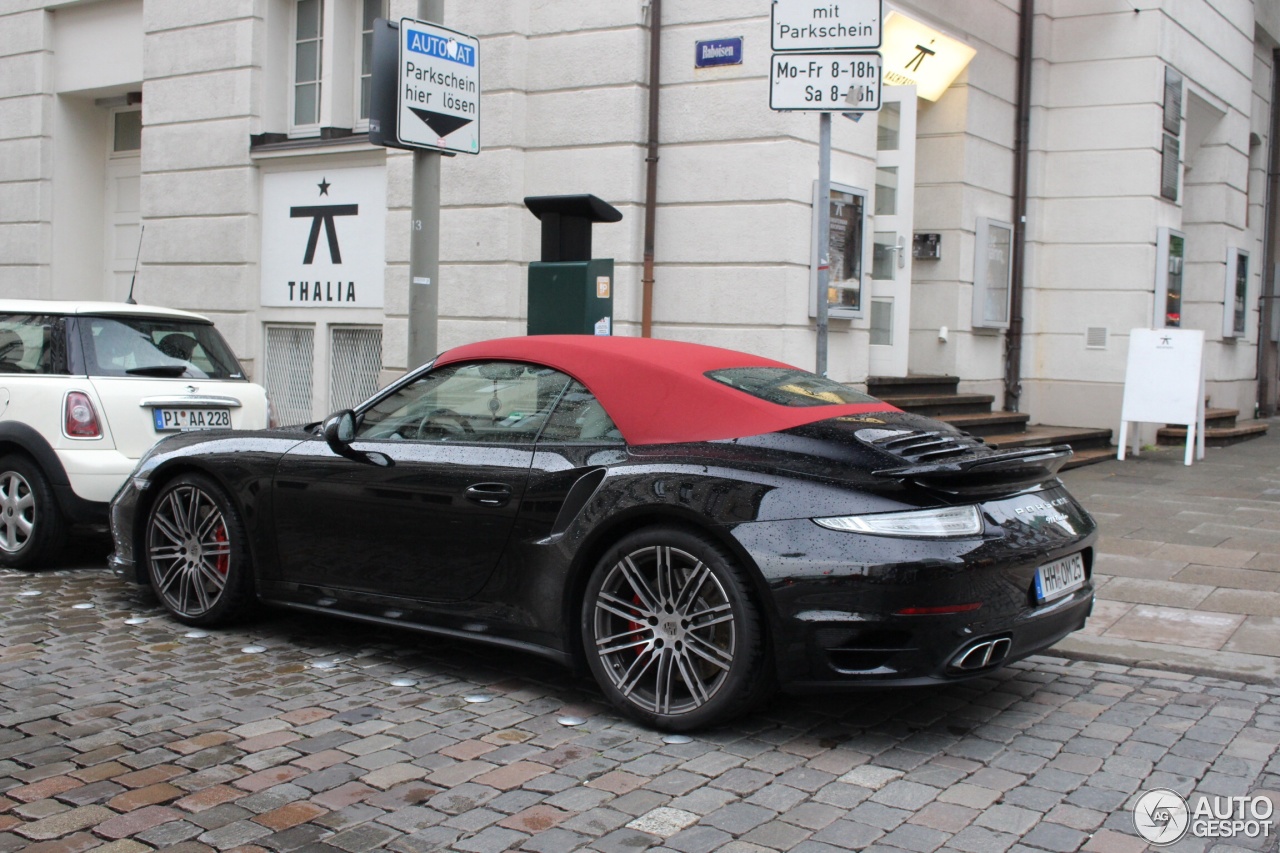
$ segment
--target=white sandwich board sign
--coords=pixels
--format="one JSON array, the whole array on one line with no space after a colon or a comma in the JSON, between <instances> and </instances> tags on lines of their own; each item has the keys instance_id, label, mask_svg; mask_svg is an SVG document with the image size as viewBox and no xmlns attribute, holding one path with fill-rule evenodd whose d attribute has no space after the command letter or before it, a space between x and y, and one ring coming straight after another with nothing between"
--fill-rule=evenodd
<instances>
[{"instance_id":1,"label":"white sandwich board sign","mask_svg":"<svg viewBox=\"0 0 1280 853\"><path fill-rule=\"evenodd\" d=\"M1166 329L1131 329L1118 444L1118 459L1124 460L1130 423L1151 422L1162 424L1187 425L1187 437L1184 464L1192 465L1192 447L1196 447L1196 458L1204 459L1205 387L1203 360L1204 334L1202 330ZM1138 436L1135 428L1133 454L1138 455Z\"/></svg>"}]
</instances>

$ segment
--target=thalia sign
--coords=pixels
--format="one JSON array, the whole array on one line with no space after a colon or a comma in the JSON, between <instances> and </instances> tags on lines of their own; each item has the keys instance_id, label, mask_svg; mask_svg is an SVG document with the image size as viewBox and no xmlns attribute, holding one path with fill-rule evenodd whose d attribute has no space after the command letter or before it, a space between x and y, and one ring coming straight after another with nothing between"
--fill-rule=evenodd
<instances>
[{"instance_id":1,"label":"thalia sign","mask_svg":"<svg viewBox=\"0 0 1280 853\"><path fill-rule=\"evenodd\" d=\"M309 171L268 172L263 175L261 297L262 306L317 308L383 307L386 205L385 168L372 166Z\"/></svg>"}]
</instances>

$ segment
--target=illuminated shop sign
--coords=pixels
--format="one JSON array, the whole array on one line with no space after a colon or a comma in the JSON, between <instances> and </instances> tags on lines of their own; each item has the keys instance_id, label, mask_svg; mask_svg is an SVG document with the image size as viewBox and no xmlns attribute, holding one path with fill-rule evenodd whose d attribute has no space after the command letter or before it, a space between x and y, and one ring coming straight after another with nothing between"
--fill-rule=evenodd
<instances>
[{"instance_id":1,"label":"illuminated shop sign","mask_svg":"<svg viewBox=\"0 0 1280 853\"><path fill-rule=\"evenodd\" d=\"M883 58L882 83L886 86L916 85L918 97L936 102L976 54L976 50L968 45L929 27L896 11L891 11L885 19L883 41L880 51Z\"/></svg>"}]
</instances>

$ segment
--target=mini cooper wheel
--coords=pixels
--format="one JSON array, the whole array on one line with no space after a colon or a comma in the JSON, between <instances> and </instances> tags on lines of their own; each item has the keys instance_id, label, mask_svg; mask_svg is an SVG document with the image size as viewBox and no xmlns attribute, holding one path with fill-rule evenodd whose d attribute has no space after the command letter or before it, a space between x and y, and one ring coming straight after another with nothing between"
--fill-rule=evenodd
<instances>
[{"instance_id":1,"label":"mini cooper wheel","mask_svg":"<svg viewBox=\"0 0 1280 853\"><path fill-rule=\"evenodd\" d=\"M180 477L163 486L148 512L145 527L145 557L151 585L164 607L185 624L208 626L230 622L247 613L251 587L251 565L245 534L237 512L225 492L207 476L193 474Z\"/></svg>"},{"instance_id":2,"label":"mini cooper wheel","mask_svg":"<svg viewBox=\"0 0 1280 853\"><path fill-rule=\"evenodd\" d=\"M64 539L64 522L51 486L39 466L27 457L19 454L10 454L0 458L0 567L29 569L51 562L60 550Z\"/></svg>"},{"instance_id":3,"label":"mini cooper wheel","mask_svg":"<svg viewBox=\"0 0 1280 853\"><path fill-rule=\"evenodd\" d=\"M752 709L766 694L774 681L764 651L764 635L759 614L749 595L747 577L722 548L700 534L679 528L650 528L623 537L597 564L587 586L581 621L584 650L593 675L610 701L629 715L662 729L680 731L722 722Z\"/></svg>"}]
</instances>

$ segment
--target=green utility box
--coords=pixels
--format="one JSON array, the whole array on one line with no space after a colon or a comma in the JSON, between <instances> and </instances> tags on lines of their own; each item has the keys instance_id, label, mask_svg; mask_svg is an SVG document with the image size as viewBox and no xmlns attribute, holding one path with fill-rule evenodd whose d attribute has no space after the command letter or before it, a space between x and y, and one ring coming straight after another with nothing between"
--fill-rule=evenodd
<instances>
[{"instance_id":1,"label":"green utility box","mask_svg":"<svg viewBox=\"0 0 1280 853\"><path fill-rule=\"evenodd\" d=\"M614 260L591 258L591 227L594 222L617 222L623 215L606 202L593 195L526 197L525 205L541 222L541 261L530 263L528 271L528 292L527 331L528 335L561 334L612 335Z\"/></svg>"},{"instance_id":2,"label":"green utility box","mask_svg":"<svg viewBox=\"0 0 1280 853\"><path fill-rule=\"evenodd\" d=\"M531 262L528 269L528 335L569 334L612 335L614 260L610 259L592 259L587 261Z\"/></svg>"}]
</instances>

